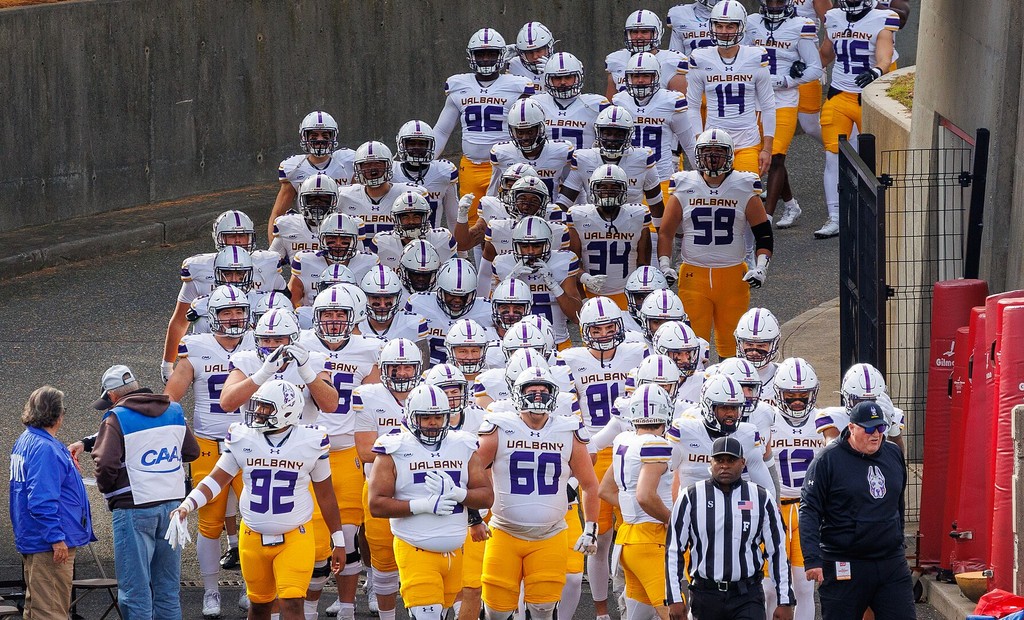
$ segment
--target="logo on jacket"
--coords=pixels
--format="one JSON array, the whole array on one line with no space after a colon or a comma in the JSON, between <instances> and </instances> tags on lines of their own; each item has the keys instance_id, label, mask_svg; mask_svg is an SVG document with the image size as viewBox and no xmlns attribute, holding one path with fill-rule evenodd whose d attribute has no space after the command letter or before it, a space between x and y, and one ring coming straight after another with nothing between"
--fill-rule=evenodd
<instances>
[{"instance_id":1,"label":"logo on jacket","mask_svg":"<svg viewBox=\"0 0 1024 620\"><path fill-rule=\"evenodd\" d=\"M868 471L867 478L869 486L869 490L873 498L878 499L882 499L886 493L885 479L879 467L875 466L869 466Z\"/></svg>"}]
</instances>

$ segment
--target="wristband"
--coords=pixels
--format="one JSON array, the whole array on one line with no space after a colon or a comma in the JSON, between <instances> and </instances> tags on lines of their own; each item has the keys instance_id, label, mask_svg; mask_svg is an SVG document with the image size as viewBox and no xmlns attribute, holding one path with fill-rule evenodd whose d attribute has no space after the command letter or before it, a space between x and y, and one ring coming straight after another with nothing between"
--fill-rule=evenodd
<instances>
[{"instance_id":1,"label":"wristband","mask_svg":"<svg viewBox=\"0 0 1024 620\"><path fill-rule=\"evenodd\" d=\"M483 523L483 518L479 510L473 509L467 509L468 521L468 526L474 526Z\"/></svg>"},{"instance_id":2,"label":"wristband","mask_svg":"<svg viewBox=\"0 0 1024 620\"><path fill-rule=\"evenodd\" d=\"M273 371L268 371L261 367L254 373L249 377L255 385L260 386L268 380L274 375Z\"/></svg>"},{"instance_id":3,"label":"wristband","mask_svg":"<svg viewBox=\"0 0 1024 620\"><path fill-rule=\"evenodd\" d=\"M331 538L332 546L336 548L345 548L346 546L345 536L343 531L339 530L332 533Z\"/></svg>"},{"instance_id":4,"label":"wristband","mask_svg":"<svg viewBox=\"0 0 1024 620\"><path fill-rule=\"evenodd\" d=\"M671 258L667 256L659 256L659 265L662 271L668 271L672 270L671 262Z\"/></svg>"},{"instance_id":5,"label":"wristband","mask_svg":"<svg viewBox=\"0 0 1024 620\"><path fill-rule=\"evenodd\" d=\"M663 218L662 217L658 217L652 216L651 221L652 219L652 225L654 226L655 230L660 230Z\"/></svg>"},{"instance_id":6,"label":"wristband","mask_svg":"<svg viewBox=\"0 0 1024 620\"><path fill-rule=\"evenodd\" d=\"M563 288L557 282L553 282L547 286L554 297L561 297L565 292Z\"/></svg>"},{"instance_id":7,"label":"wristband","mask_svg":"<svg viewBox=\"0 0 1024 620\"><path fill-rule=\"evenodd\" d=\"M298 373L307 386L315 381L317 377L316 371L308 364L298 365Z\"/></svg>"},{"instance_id":8,"label":"wristband","mask_svg":"<svg viewBox=\"0 0 1024 620\"><path fill-rule=\"evenodd\" d=\"M460 487L456 486L448 493L453 497L460 503L463 502L468 494L468 490Z\"/></svg>"}]
</instances>

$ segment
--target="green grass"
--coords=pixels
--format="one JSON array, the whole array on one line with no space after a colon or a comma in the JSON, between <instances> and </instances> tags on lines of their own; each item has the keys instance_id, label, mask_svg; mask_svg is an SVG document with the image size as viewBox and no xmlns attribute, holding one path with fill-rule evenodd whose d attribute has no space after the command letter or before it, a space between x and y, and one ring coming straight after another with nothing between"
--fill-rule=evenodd
<instances>
[{"instance_id":1,"label":"green grass","mask_svg":"<svg viewBox=\"0 0 1024 620\"><path fill-rule=\"evenodd\" d=\"M909 110L912 110L913 104L915 74L910 74L897 77L887 90L887 95L891 98L897 101Z\"/></svg>"}]
</instances>

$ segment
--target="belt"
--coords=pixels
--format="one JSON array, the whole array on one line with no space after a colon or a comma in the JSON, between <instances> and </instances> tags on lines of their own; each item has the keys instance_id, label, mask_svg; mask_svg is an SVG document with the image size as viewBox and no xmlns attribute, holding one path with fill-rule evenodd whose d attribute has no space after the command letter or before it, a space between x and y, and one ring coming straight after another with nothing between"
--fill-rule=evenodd
<instances>
[{"instance_id":1,"label":"belt","mask_svg":"<svg viewBox=\"0 0 1024 620\"><path fill-rule=\"evenodd\" d=\"M800 498L782 498L779 502L780 505L790 505L798 503L801 501Z\"/></svg>"},{"instance_id":2,"label":"belt","mask_svg":"<svg viewBox=\"0 0 1024 620\"><path fill-rule=\"evenodd\" d=\"M724 592L733 591L737 591L744 593L754 586L760 587L763 575L757 575L752 577L735 581L717 581L695 576L690 586L693 589Z\"/></svg>"}]
</instances>

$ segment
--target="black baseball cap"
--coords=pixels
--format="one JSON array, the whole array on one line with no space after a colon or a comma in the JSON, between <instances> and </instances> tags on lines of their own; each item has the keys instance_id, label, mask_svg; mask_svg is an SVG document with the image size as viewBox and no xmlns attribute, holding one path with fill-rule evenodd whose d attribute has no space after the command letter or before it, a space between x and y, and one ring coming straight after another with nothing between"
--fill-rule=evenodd
<instances>
[{"instance_id":1,"label":"black baseball cap","mask_svg":"<svg viewBox=\"0 0 1024 620\"><path fill-rule=\"evenodd\" d=\"M883 409L875 402L860 402L851 409L850 419L851 423L856 424L866 429L872 429L878 426L888 424Z\"/></svg>"},{"instance_id":2,"label":"black baseball cap","mask_svg":"<svg viewBox=\"0 0 1024 620\"><path fill-rule=\"evenodd\" d=\"M736 438L729 436L725 436L715 440L712 450L712 457L727 455L739 458L743 458L743 448L741 444Z\"/></svg>"}]
</instances>

